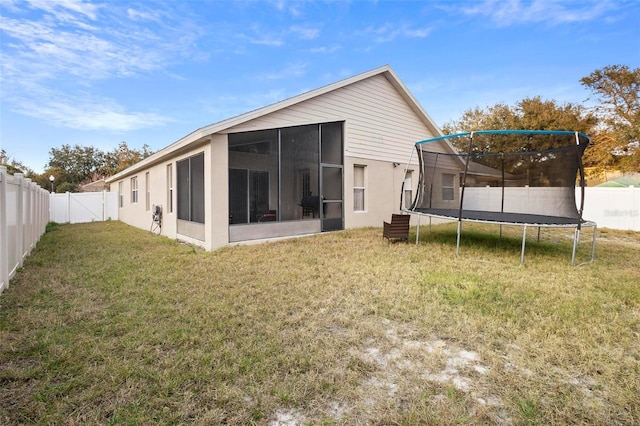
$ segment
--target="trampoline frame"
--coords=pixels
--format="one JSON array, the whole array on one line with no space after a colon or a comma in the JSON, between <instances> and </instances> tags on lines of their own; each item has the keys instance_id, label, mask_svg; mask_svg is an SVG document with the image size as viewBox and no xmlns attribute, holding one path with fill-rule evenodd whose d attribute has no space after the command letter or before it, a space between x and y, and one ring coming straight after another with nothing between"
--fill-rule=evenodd
<instances>
[{"instance_id":1,"label":"trampoline frame","mask_svg":"<svg viewBox=\"0 0 640 426\"><path fill-rule=\"evenodd\" d=\"M584 206L585 186L584 170L581 155L577 157L581 191L580 206L577 210L578 218L573 218L502 212L463 210L463 205L466 182L474 134L528 134L575 135L576 145L580 146L580 137L585 137L590 140L588 136L578 132L565 131L493 130L486 130L482 131L468 132L443 136L416 142L416 148L412 153L405 169L406 174L413 158L413 152L419 150L418 146L425 143L465 136L469 137L468 149L466 154L459 154L466 157L461 185L460 201L457 209L415 209L415 203L418 197L417 190L411 208L403 208L404 180L401 188L400 205L400 211L418 215L418 221L416 235L416 246L419 242L420 226L420 216L428 216L430 229L432 217L447 220L457 220L456 253L457 258L459 254L462 226L462 221L500 225L502 234L502 225L517 226L523 226L520 261L520 265L524 265L524 260L526 243L527 227L538 227L538 242L540 238L540 231L541 227L558 228L574 228L571 266L575 265L575 259L582 227L593 227L593 233L590 263L594 263L597 231L597 224L592 221L583 220L582 215ZM499 220L498 217L520 217L527 220L515 221ZM420 157L420 182L423 174L422 160ZM495 216L495 220L485 218L481 216ZM504 190L502 195L504 204ZM582 263L577 266L586 264Z\"/></svg>"}]
</instances>

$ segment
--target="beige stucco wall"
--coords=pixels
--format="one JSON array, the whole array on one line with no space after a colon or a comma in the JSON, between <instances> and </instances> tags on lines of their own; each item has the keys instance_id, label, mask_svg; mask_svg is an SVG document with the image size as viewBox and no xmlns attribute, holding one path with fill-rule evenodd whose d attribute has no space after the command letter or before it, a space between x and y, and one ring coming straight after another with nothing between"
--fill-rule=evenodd
<instances>
[{"instance_id":1,"label":"beige stucco wall","mask_svg":"<svg viewBox=\"0 0 640 426\"><path fill-rule=\"evenodd\" d=\"M209 250L229 245L228 170L228 133L277 128L340 121L344 123L344 228L379 226L400 210L400 194L405 170L416 141L436 136L383 74L372 77L256 118L227 129L222 133L209 135L189 145L187 150L182 148L134 175L123 177L125 205L119 211L119 220L143 229L151 228L151 211L145 208L145 173L150 172L150 205L159 204L163 206L163 220L162 235L195 244ZM205 171L205 224L177 222L177 161L204 151ZM353 165L365 165L365 212L353 212ZM173 212L168 211L167 164L172 164L173 176ZM139 203L131 204L131 176L138 176ZM413 191L418 181L417 160L415 156L409 169L413 171ZM118 191L119 180L111 183L110 191ZM445 150L441 144L434 144L434 150Z\"/></svg>"},{"instance_id":2,"label":"beige stucco wall","mask_svg":"<svg viewBox=\"0 0 640 426\"><path fill-rule=\"evenodd\" d=\"M178 231L177 209L176 162L204 151L205 161L205 176L212 172L212 165L211 144L208 139L181 153L170 160L160 162L125 178L110 183L110 191L118 193L120 181L123 183L124 206L119 208L119 220L138 228L150 230L152 222L151 206L156 205L161 205L163 210L163 219L160 234L173 239L179 239L202 247L210 249L214 246L206 244L212 239L205 237L212 234L210 228L207 235L206 223L212 224L214 216L208 203L205 208L204 240L188 235L181 235ZM172 168L173 188L173 212L169 211L167 166L170 164ZM131 203L131 180L134 176L138 179L138 203ZM149 210L146 204L146 173L149 173ZM212 190L212 184L205 178L205 195ZM194 224L195 227L201 227L201 224ZM197 230L191 234L196 236ZM222 136L226 140L226 136Z\"/></svg>"},{"instance_id":3,"label":"beige stucco wall","mask_svg":"<svg viewBox=\"0 0 640 426\"><path fill-rule=\"evenodd\" d=\"M346 156L344 170L345 189L344 200L345 228L370 227L381 227L383 221L389 221L392 213L400 213L400 195L407 165L385 161L380 161ZM365 167L365 211L354 211L354 169L356 165ZM415 180L417 176L417 165L407 168L413 171L413 185L415 190Z\"/></svg>"},{"instance_id":4,"label":"beige stucco wall","mask_svg":"<svg viewBox=\"0 0 640 426\"><path fill-rule=\"evenodd\" d=\"M224 134L219 134L211 136L211 157L209 163L210 171L210 191L205 193L211 196L211 202L207 204L207 209L211 209L209 216L212 219L207 222L211 226L207 230L211 243L207 248L212 249L223 247L229 243L229 234L228 229L229 225L228 186L229 188L228 179L229 174L228 167L228 137Z\"/></svg>"}]
</instances>

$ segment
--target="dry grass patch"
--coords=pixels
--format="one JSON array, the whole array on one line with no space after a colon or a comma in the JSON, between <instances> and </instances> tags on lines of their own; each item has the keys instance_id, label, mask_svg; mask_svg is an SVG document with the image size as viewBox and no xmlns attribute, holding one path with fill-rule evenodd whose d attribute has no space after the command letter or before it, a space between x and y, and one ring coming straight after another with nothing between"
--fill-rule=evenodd
<instances>
[{"instance_id":1,"label":"dry grass patch","mask_svg":"<svg viewBox=\"0 0 640 426\"><path fill-rule=\"evenodd\" d=\"M421 229L422 245L383 242L380 229L353 230L254 246L229 247L213 252L205 252L114 222L64 226L48 231L0 301L0 418L4 423L71 424L350 424L512 424L557 423L631 424L640 422L640 273L637 268L640 234L601 230L596 263L581 268L571 267L571 231L543 230L540 242L529 238L525 267L519 267L520 231L503 229L503 238L494 238L495 228L464 227L460 258L455 258L455 228L449 225ZM582 239L579 254L582 262L590 257L590 235Z\"/></svg>"}]
</instances>

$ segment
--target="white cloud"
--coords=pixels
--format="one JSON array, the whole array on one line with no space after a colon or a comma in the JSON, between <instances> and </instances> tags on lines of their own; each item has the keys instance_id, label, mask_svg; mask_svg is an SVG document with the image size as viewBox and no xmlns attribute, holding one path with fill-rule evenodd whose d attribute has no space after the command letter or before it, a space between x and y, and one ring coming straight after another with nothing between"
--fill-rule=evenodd
<instances>
[{"instance_id":1,"label":"white cloud","mask_svg":"<svg viewBox=\"0 0 640 426\"><path fill-rule=\"evenodd\" d=\"M199 100L200 109L205 112L215 122L233 117L240 114L278 102L290 96L282 89L273 89L268 91L261 91L254 93L244 93L240 95L225 95L219 96L213 99L209 98Z\"/></svg>"},{"instance_id":2,"label":"white cloud","mask_svg":"<svg viewBox=\"0 0 640 426\"><path fill-rule=\"evenodd\" d=\"M143 8L119 8L117 2L113 7L107 8L83 1L57 0L32 1L26 5L13 3L0 18L0 34L3 39L3 48L0 52L0 65L3 88L3 101L9 109L56 125L79 129L129 130L165 124L169 119L153 113L127 111L113 100L96 95L98 89L93 89L98 81L144 76L157 71L169 73L165 68L186 56L198 60L201 56L192 45L201 33L184 15L178 19L165 10L148 11Z\"/></svg>"},{"instance_id":3,"label":"white cloud","mask_svg":"<svg viewBox=\"0 0 640 426\"><path fill-rule=\"evenodd\" d=\"M388 23L388 22L378 27L370 26L360 33L367 37L371 37L376 42L389 42L394 40L399 37L404 38L425 38L431 33L432 29L428 27L422 28L414 28L406 24Z\"/></svg>"},{"instance_id":4,"label":"white cloud","mask_svg":"<svg viewBox=\"0 0 640 426\"><path fill-rule=\"evenodd\" d=\"M300 77L306 74L308 63L295 63L288 65L284 68L278 71L275 71L262 75L261 78L269 80L281 79L295 77Z\"/></svg>"},{"instance_id":5,"label":"white cloud","mask_svg":"<svg viewBox=\"0 0 640 426\"><path fill-rule=\"evenodd\" d=\"M33 96L10 99L11 103L11 110L18 113L40 119L54 126L83 130L127 131L162 126L172 121L172 119L155 113L136 112L128 111L112 99L96 97L86 93L70 95L59 91L32 85L31 92Z\"/></svg>"},{"instance_id":6,"label":"white cloud","mask_svg":"<svg viewBox=\"0 0 640 426\"><path fill-rule=\"evenodd\" d=\"M2 53L3 60L25 76L42 78L58 79L70 76L85 79L99 79L129 75L162 67L161 52L144 49L127 38L100 38L95 33L86 31L67 31L53 27L45 22L31 22L5 18L0 20L0 30L15 40L11 44L16 47L12 55Z\"/></svg>"},{"instance_id":7,"label":"white cloud","mask_svg":"<svg viewBox=\"0 0 640 426\"><path fill-rule=\"evenodd\" d=\"M289 1L283 0L270 0L269 2L273 7L282 12L286 11L295 17L301 16L303 12L301 11L304 7L304 2Z\"/></svg>"},{"instance_id":8,"label":"white cloud","mask_svg":"<svg viewBox=\"0 0 640 426\"><path fill-rule=\"evenodd\" d=\"M296 25L289 28L291 32L299 35L303 39L311 40L317 38L320 34L320 29L315 27L309 26L304 26Z\"/></svg>"},{"instance_id":9,"label":"white cloud","mask_svg":"<svg viewBox=\"0 0 640 426\"><path fill-rule=\"evenodd\" d=\"M158 11L148 11L150 10L145 11L137 9L129 8L127 11L127 16L131 19L135 21L151 21L160 22L160 17Z\"/></svg>"},{"instance_id":10,"label":"white cloud","mask_svg":"<svg viewBox=\"0 0 640 426\"><path fill-rule=\"evenodd\" d=\"M489 17L496 25L505 26L519 23L546 22L552 24L556 24L591 21L599 17L607 10L613 7L609 1L573 2L569 2L554 0L538 0L530 1L512 0L506 1L486 0L479 3L472 3L472 6L464 6L460 8L463 14L474 16L482 16Z\"/></svg>"},{"instance_id":11,"label":"white cloud","mask_svg":"<svg viewBox=\"0 0 640 426\"><path fill-rule=\"evenodd\" d=\"M282 39L279 35L272 33L263 30L259 25L255 24L251 27L252 35L248 35L244 33L240 33L238 36L239 38L248 40L252 44L276 47L282 46L284 43Z\"/></svg>"},{"instance_id":12,"label":"white cloud","mask_svg":"<svg viewBox=\"0 0 640 426\"><path fill-rule=\"evenodd\" d=\"M276 36L272 35L265 35L261 37L247 37L252 44L269 46L276 47L282 46L284 44L283 40Z\"/></svg>"},{"instance_id":13,"label":"white cloud","mask_svg":"<svg viewBox=\"0 0 640 426\"><path fill-rule=\"evenodd\" d=\"M326 54L333 53L341 49L343 47L340 45L335 45L331 46L322 46L309 49L309 52L312 53Z\"/></svg>"},{"instance_id":14,"label":"white cloud","mask_svg":"<svg viewBox=\"0 0 640 426\"><path fill-rule=\"evenodd\" d=\"M36 9L40 9L54 16L61 21L75 21L84 17L88 18L96 21L98 9L102 6L80 0L29 0L28 3L31 8Z\"/></svg>"},{"instance_id":15,"label":"white cloud","mask_svg":"<svg viewBox=\"0 0 640 426\"><path fill-rule=\"evenodd\" d=\"M431 33L433 29L431 28L424 28L420 29L405 29L404 34L406 36L412 38L422 38L426 37Z\"/></svg>"}]
</instances>

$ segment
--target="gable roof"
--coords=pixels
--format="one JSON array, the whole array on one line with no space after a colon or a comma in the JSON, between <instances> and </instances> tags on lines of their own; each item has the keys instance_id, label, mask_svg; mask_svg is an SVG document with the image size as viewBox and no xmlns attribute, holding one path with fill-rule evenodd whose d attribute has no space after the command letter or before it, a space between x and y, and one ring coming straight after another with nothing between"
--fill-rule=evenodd
<instances>
[{"instance_id":1,"label":"gable roof","mask_svg":"<svg viewBox=\"0 0 640 426\"><path fill-rule=\"evenodd\" d=\"M434 134L443 135L439 128L394 72L389 65L380 67L292 97L209 125L199 128L141 161L106 179L107 184L135 173L156 163L163 161L177 151L184 149L194 143L198 143L208 136L242 124L255 119L336 90L378 75L383 75L392 85L429 130Z\"/></svg>"}]
</instances>

